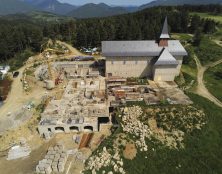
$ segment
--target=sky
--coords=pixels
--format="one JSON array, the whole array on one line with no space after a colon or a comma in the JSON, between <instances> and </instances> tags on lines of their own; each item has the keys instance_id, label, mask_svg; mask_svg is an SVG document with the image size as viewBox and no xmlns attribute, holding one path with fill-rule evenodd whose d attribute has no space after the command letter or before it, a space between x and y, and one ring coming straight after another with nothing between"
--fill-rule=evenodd
<instances>
[{"instance_id":1,"label":"sky","mask_svg":"<svg viewBox=\"0 0 222 174\"><path fill-rule=\"evenodd\" d=\"M101 3L101 2L105 3L109 5L120 5L129 6L133 5L133 6L137 5L137 6L151 2L153 0L59 0L60 2L64 2L76 5L82 5L88 3Z\"/></svg>"}]
</instances>

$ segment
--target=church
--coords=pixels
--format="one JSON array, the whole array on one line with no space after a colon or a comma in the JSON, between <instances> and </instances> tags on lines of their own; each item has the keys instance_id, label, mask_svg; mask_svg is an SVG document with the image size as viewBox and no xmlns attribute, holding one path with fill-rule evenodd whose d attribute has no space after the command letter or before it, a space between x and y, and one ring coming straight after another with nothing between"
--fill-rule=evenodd
<instances>
[{"instance_id":1,"label":"church","mask_svg":"<svg viewBox=\"0 0 222 174\"><path fill-rule=\"evenodd\" d=\"M142 78L146 77L151 79L155 81L174 81L175 77L179 75L183 60L187 53L185 49L182 45L179 40L172 40L169 35L167 18L166 16L164 23L162 31L158 41L154 40L140 41L102 41L102 53L105 58L106 56L106 76L118 76L126 78L131 77L137 77Z\"/></svg>"}]
</instances>

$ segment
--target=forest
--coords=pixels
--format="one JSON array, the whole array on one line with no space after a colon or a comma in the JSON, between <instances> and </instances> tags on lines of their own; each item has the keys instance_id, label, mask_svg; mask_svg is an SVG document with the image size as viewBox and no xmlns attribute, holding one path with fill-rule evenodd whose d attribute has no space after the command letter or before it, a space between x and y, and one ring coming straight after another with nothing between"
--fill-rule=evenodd
<instances>
[{"instance_id":1,"label":"forest","mask_svg":"<svg viewBox=\"0 0 222 174\"><path fill-rule=\"evenodd\" d=\"M222 14L222 6L217 5L203 6L193 6L183 5L185 6L171 7L156 7L147 9L134 13L104 18L98 18L78 20L74 19L61 21L56 23L54 22L43 22L27 19L23 17L14 19L10 17L0 17L0 62L3 63L9 60L16 64L21 65L26 58L34 53L39 52L42 44L48 39L50 38L54 40L57 39L71 43L76 47L89 47L100 46L102 40L136 40L157 39L159 36L165 16L168 16L168 20L171 32L182 33L194 33L200 32L207 33L211 33L216 30L217 22L209 19L202 19L198 16L188 14L191 12L204 12L216 14Z\"/></svg>"}]
</instances>

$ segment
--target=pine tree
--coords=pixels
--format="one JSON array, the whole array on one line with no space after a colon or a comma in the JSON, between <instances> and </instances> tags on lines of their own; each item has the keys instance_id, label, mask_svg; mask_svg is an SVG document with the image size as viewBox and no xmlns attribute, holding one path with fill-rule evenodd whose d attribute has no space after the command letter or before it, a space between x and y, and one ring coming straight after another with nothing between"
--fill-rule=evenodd
<instances>
[{"instance_id":1,"label":"pine tree","mask_svg":"<svg viewBox=\"0 0 222 174\"><path fill-rule=\"evenodd\" d=\"M193 41L194 46L199 46L202 39L202 33L200 28L198 28L195 33Z\"/></svg>"}]
</instances>

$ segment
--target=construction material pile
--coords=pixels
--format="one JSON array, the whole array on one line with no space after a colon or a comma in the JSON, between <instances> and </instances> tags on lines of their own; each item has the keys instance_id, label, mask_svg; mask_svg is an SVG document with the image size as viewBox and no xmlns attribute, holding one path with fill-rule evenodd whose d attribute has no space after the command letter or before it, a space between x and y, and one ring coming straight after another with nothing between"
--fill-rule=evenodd
<instances>
[{"instance_id":1,"label":"construction material pile","mask_svg":"<svg viewBox=\"0 0 222 174\"><path fill-rule=\"evenodd\" d=\"M127 107L123 110L124 114L123 113L122 119L123 123L121 124L124 132L126 132L134 135L140 138L135 142L137 147L142 151L147 151L148 149L148 147L146 143L145 138L150 138L152 134L152 133L147 125L143 124L139 119L139 118L143 113L142 109L138 106L135 106L127 108ZM121 118L121 115L120 116Z\"/></svg>"},{"instance_id":2,"label":"construction material pile","mask_svg":"<svg viewBox=\"0 0 222 174\"><path fill-rule=\"evenodd\" d=\"M26 157L30 155L31 151L30 147L26 144L22 145L20 145L14 146L10 149L8 155L7 160L12 160L21 158Z\"/></svg>"},{"instance_id":3,"label":"construction material pile","mask_svg":"<svg viewBox=\"0 0 222 174\"><path fill-rule=\"evenodd\" d=\"M43 81L49 78L48 72L47 65L42 65L38 67L34 73L36 79L42 81Z\"/></svg>"},{"instance_id":4,"label":"construction material pile","mask_svg":"<svg viewBox=\"0 0 222 174\"><path fill-rule=\"evenodd\" d=\"M108 171L103 170L103 174L104 173L112 174L113 172L117 173L124 174L126 173L124 169L123 168L123 161L120 156L119 151L118 149L115 149L115 154L113 155L105 148L107 147L103 147L103 148L102 152L98 153L98 155L97 156L93 156L89 158L88 165L86 169L92 171L92 174L96 174L101 168L111 167L114 169L111 171L106 172Z\"/></svg>"},{"instance_id":5,"label":"construction material pile","mask_svg":"<svg viewBox=\"0 0 222 174\"><path fill-rule=\"evenodd\" d=\"M205 115L203 111L196 108L192 106L187 106L179 107L181 106L173 107L165 106L167 107L161 107L157 109L151 107L144 112L139 106L134 106L132 107L126 107L122 110L123 114L118 116L122 117L122 121L121 125L123 129L123 131L134 135L135 139L135 143L137 148L142 151L147 151L148 149L145 139L151 140L154 138L163 144L169 147L174 149L183 148L184 146L183 140L184 140L185 133L189 133L195 130L199 130L206 124Z\"/></svg>"},{"instance_id":6,"label":"construction material pile","mask_svg":"<svg viewBox=\"0 0 222 174\"><path fill-rule=\"evenodd\" d=\"M64 172L65 168L65 165L67 161L68 156L66 151L64 150L64 146L59 144L53 147L49 147L48 151L44 159L40 161L36 168L36 172L38 173L45 174L50 174L52 172Z\"/></svg>"}]
</instances>

